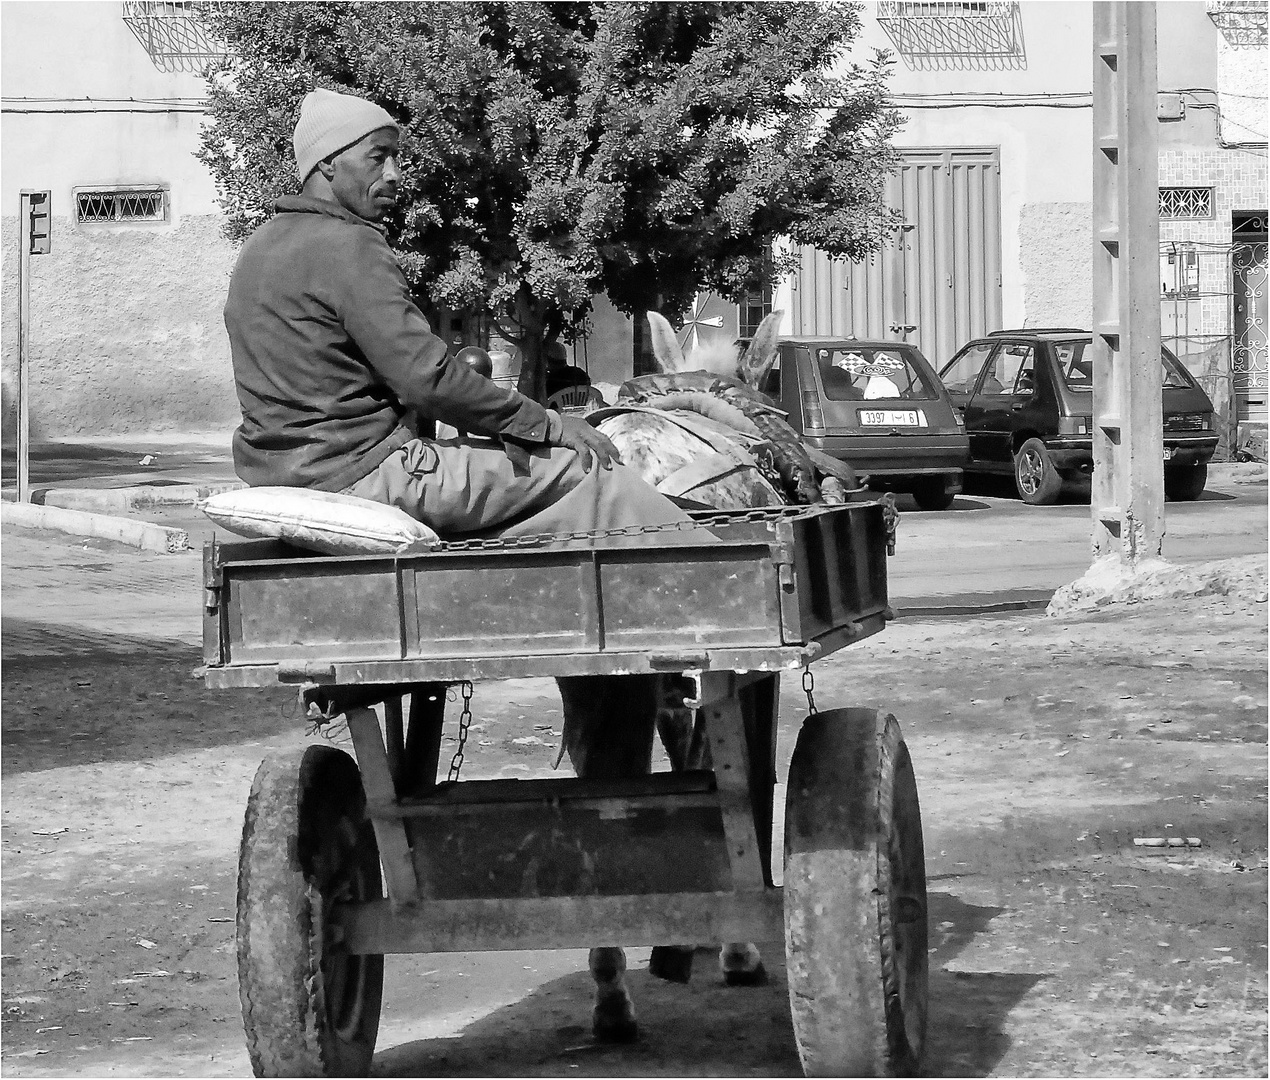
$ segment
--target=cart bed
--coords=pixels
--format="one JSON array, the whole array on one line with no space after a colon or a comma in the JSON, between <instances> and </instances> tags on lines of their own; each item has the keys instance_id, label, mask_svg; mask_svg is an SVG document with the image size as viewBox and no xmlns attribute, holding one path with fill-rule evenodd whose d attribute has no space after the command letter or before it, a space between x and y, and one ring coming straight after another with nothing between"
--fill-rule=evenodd
<instances>
[{"instance_id":1,"label":"cart bed","mask_svg":"<svg viewBox=\"0 0 1270 1080\"><path fill-rule=\"evenodd\" d=\"M204 552L206 684L214 688L265 686L291 682L358 684L694 670L772 671L797 667L879 630L889 616L886 585L886 531L881 504L871 502L835 507L784 508L697 516L722 538L718 545L693 546L671 531L660 546L554 550L516 545L463 546L400 556L326 557L268 540L207 544Z\"/></svg>"}]
</instances>

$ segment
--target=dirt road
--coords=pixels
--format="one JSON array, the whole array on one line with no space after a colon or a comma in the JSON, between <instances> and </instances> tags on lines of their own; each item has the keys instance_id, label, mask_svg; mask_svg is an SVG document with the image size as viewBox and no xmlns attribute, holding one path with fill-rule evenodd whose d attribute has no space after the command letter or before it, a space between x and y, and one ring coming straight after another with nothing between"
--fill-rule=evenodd
<instances>
[{"instance_id":1,"label":"dirt road","mask_svg":"<svg viewBox=\"0 0 1270 1080\"><path fill-rule=\"evenodd\" d=\"M1239 596L1112 606L1090 615L895 622L883 633L816 666L817 704L873 705L896 713L912 750L922 794L931 894L931 1076L1264 1076L1267 1070L1266 603ZM199 659L192 632L173 634L174 615L149 628L137 615L121 621L131 636L111 634L110 592L96 567L130 568L142 588L160 589L154 557L74 546L59 555L51 538L6 530L3 650L3 1069L8 1076L248 1075L233 972L234 851L251 774L266 751L307 741L289 693L207 692L191 674ZM641 970L648 951L631 950L632 985L644 1037L632 1047L598 1048L589 1039L590 988L583 952L390 957L377 1072L382 1075L797 1075L778 947L766 947L773 983L757 990L724 989L704 952L689 986L658 983ZM475 776L548 776L558 740L560 711L549 681L478 685L467 769ZM782 771L806 703L789 678L781 710ZM11 568L36 557L65 567L57 595ZM1144 849L1134 837L1199 837L1199 849Z\"/></svg>"}]
</instances>

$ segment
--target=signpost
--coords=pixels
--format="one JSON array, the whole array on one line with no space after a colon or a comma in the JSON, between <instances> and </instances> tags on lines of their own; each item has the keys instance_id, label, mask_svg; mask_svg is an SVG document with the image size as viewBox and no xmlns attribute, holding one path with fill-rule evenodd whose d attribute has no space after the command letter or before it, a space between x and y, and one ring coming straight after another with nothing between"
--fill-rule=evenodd
<instances>
[{"instance_id":1,"label":"signpost","mask_svg":"<svg viewBox=\"0 0 1270 1080\"><path fill-rule=\"evenodd\" d=\"M20 191L19 330L17 467L18 502L30 502L29 460L30 334L30 258L34 255L48 254L51 249L51 191L24 190Z\"/></svg>"},{"instance_id":2,"label":"signpost","mask_svg":"<svg viewBox=\"0 0 1270 1080\"><path fill-rule=\"evenodd\" d=\"M1093 408L1092 546L1094 559L1115 554L1128 566L1161 556L1164 531L1163 502L1163 450L1158 259L1159 254L1156 7L1155 2L1117 0L1093 4Z\"/></svg>"}]
</instances>

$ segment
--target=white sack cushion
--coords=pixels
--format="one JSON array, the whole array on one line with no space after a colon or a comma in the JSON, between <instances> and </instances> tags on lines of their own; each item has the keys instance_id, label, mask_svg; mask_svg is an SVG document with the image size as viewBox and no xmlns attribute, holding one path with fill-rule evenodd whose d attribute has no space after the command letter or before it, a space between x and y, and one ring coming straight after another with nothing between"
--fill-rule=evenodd
<instances>
[{"instance_id":1,"label":"white sack cushion","mask_svg":"<svg viewBox=\"0 0 1270 1080\"><path fill-rule=\"evenodd\" d=\"M435 531L398 508L349 495L292 487L253 487L217 494L199 503L199 507L212 521L229 531L245 537L281 539L307 549L335 555L394 554L409 546L426 547L439 539Z\"/></svg>"}]
</instances>

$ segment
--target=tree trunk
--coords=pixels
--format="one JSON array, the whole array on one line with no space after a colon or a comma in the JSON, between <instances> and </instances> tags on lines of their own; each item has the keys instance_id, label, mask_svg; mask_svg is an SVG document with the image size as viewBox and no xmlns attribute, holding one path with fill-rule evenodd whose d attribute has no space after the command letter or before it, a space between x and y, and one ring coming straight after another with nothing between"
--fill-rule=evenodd
<instances>
[{"instance_id":1,"label":"tree trunk","mask_svg":"<svg viewBox=\"0 0 1270 1080\"><path fill-rule=\"evenodd\" d=\"M633 375L637 377L643 375L652 374L658 371L652 347L651 334L646 315L642 313L633 317Z\"/></svg>"},{"instance_id":2,"label":"tree trunk","mask_svg":"<svg viewBox=\"0 0 1270 1080\"><path fill-rule=\"evenodd\" d=\"M516 298L516 320L523 329L520 345L522 362L517 388L521 394L540 403L546 403L546 361L544 349L544 306L534 299L527 285L522 285Z\"/></svg>"}]
</instances>

